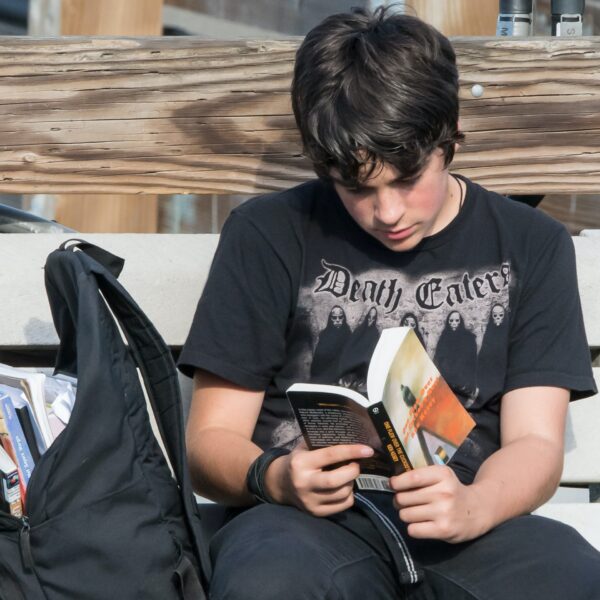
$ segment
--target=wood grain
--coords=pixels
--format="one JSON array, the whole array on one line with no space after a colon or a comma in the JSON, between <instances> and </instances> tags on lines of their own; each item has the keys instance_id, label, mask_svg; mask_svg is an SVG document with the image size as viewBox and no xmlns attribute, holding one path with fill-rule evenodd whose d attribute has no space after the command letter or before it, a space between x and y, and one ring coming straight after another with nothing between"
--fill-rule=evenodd
<instances>
[{"instance_id":1,"label":"wood grain","mask_svg":"<svg viewBox=\"0 0 600 600\"><path fill-rule=\"evenodd\" d=\"M114 36L125 35L135 36L150 35L160 35L162 31L162 18L163 0L103 0L99 1L81 0L61 0L61 35L110 35Z\"/></svg>"},{"instance_id":2,"label":"wood grain","mask_svg":"<svg viewBox=\"0 0 600 600\"><path fill-rule=\"evenodd\" d=\"M410 14L415 14L420 18L431 24L447 36L495 36L499 5L498 0L451 0L408 0L406 12Z\"/></svg>"},{"instance_id":3,"label":"wood grain","mask_svg":"<svg viewBox=\"0 0 600 600\"><path fill-rule=\"evenodd\" d=\"M193 38L64 38L60 39L2 38L0 42L0 191L7 192L238 194L281 189L312 177L312 171L302 156L290 108L289 89L293 60L299 39L270 41L208 42ZM461 73L462 124L468 140L456 159L456 169L495 190L514 193L592 193L600 190L600 42L597 38L511 40L455 38ZM475 83L483 86L484 96L474 99L470 90Z\"/></svg>"},{"instance_id":4,"label":"wood grain","mask_svg":"<svg viewBox=\"0 0 600 600\"><path fill-rule=\"evenodd\" d=\"M70 195L57 196L55 216L56 220L80 232L122 232L149 233L157 231L158 221L158 196L146 194L133 197L126 195ZM61 35L96 36L100 35L123 36L161 35L162 31L162 18L163 0L103 0L99 2L91 2L87 0L61 0Z\"/></svg>"},{"instance_id":5,"label":"wood grain","mask_svg":"<svg viewBox=\"0 0 600 600\"><path fill-rule=\"evenodd\" d=\"M56 199L54 219L58 222L74 229L79 232L108 233L153 233L158 231L158 223L159 213L158 209L159 199L156 195L88 194L60 194Z\"/></svg>"}]
</instances>

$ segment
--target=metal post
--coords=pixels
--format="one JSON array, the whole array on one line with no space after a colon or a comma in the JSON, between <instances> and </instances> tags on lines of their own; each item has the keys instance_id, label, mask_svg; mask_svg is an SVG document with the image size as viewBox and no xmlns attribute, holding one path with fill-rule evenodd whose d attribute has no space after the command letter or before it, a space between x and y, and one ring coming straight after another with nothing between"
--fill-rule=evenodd
<instances>
[{"instance_id":1,"label":"metal post","mask_svg":"<svg viewBox=\"0 0 600 600\"><path fill-rule=\"evenodd\" d=\"M585 0L552 0L551 4L552 22L552 35L562 37L574 37L583 35L583 16L585 9Z\"/></svg>"},{"instance_id":2,"label":"metal post","mask_svg":"<svg viewBox=\"0 0 600 600\"><path fill-rule=\"evenodd\" d=\"M501 37L524 36L531 36L532 32L533 14L533 0L500 0L499 5L499 12L496 35Z\"/></svg>"}]
</instances>

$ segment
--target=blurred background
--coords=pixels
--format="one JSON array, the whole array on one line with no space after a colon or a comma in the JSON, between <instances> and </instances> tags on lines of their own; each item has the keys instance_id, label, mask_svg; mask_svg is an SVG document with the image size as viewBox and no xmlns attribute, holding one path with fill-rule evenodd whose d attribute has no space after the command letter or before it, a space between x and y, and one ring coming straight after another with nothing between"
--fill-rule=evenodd
<instances>
[{"instance_id":1,"label":"blurred background","mask_svg":"<svg viewBox=\"0 0 600 600\"><path fill-rule=\"evenodd\" d=\"M0 0L0 35L39 36L75 35L193 35L208 39L263 38L278 38L303 35L327 15L357 6L373 8L389 2L372 0ZM245 200L247 196L185 195L155 196L99 195L39 195L0 195L0 204L24 210L38 217L56 221L67 227L83 232L115 232L218 233L231 209ZM495 36L499 0L409 0L394 3L398 10L417 15L434 25L448 36ZM544 198L539 207L564 223L574 235L583 229L600 227L600 195L568 196L549 195ZM535 0L534 35L550 36L550 0ZM600 27L600 0L587 0L584 27L584 35L598 35Z\"/></svg>"}]
</instances>

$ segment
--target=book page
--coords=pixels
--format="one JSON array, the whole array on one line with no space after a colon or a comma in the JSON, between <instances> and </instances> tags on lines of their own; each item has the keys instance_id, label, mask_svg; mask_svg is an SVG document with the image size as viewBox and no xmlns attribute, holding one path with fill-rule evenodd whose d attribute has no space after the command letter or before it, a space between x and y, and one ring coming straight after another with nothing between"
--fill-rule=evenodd
<instances>
[{"instance_id":1,"label":"book page","mask_svg":"<svg viewBox=\"0 0 600 600\"><path fill-rule=\"evenodd\" d=\"M370 361L367 378L367 386L369 403L372 404L382 401L384 390L389 371L399 349L408 333L410 328L406 327L396 327L392 328L384 329L381 334Z\"/></svg>"},{"instance_id":2,"label":"book page","mask_svg":"<svg viewBox=\"0 0 600 600\"><path fill-rule=\"evenodd\" d=\"M313 390L309 391L301 390L295 385L288 389L287 394L303 434L310 449L322 448L338 444L351 444L360 443L370 445L379 444L379 438L365 408L361 406L351 399L336 393Z\"/></svg>"},{"instance_id":3,"label":"book page","mask_svg":"<svg viewBox=\"0 0 600 600\"><path fill-rule=\"evenodd\" d=\"M367 409L356 401L355 396L360 396L355 392L340 387L314 384L294 384L286 392L308 448L312 450L340 444L366 444L375 450L373 457L360 459L361 473L372 478L366 479L361 489L388 489L387 483L379 481L376 476L383 476L386 480L393 473L393 469L382 446L380 437L368 413ZM376 487L368 484L375 481Z\"/></svg>"}]
</instances>

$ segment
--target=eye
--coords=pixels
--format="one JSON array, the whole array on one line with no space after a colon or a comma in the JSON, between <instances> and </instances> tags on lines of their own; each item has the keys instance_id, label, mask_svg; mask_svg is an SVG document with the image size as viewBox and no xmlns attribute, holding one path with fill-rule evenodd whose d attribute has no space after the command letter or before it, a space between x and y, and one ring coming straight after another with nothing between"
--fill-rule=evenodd
<instances>
[{"instance_id":1,"label":"eye","mask_svg":"<svg viewBox=\"0 0 600 600\"><path fill-rule=\"evenodd\" d=\"M358 197L366 195L370 190L366 187L360 187L362 186L355 187L349 186L351 187L344 187L345 191L350 194L354 196L358 196Z\"/></svg>"},{"instance_id":2,"label":"eye","mask_svg":"<svg viewBox=\"0 0 600 600\"><path fill-rule=\"evenodd\" d=\"M421 176L417 176L407 179L403 179L395 181L394 184L397 187L403 188L405 189L409 189L415 186L419 180Z\"/></svg>"}]
</instances>

